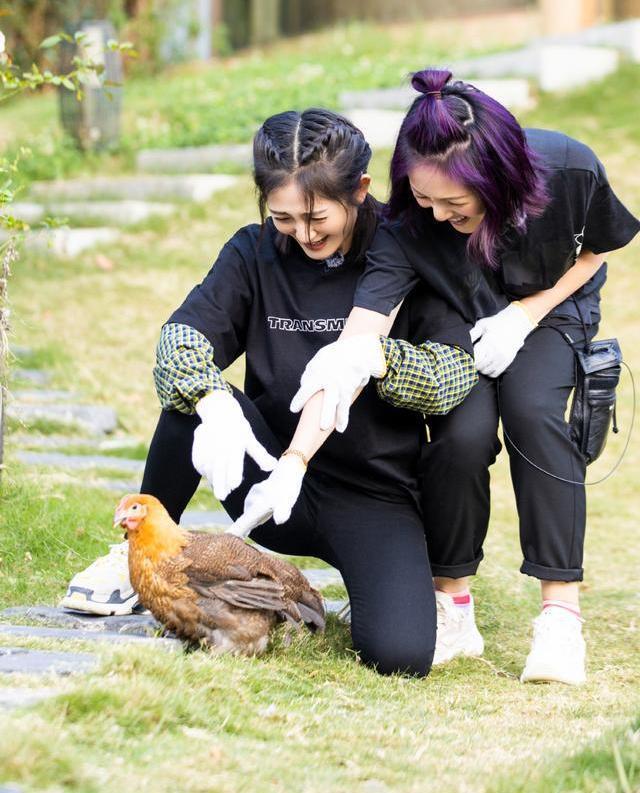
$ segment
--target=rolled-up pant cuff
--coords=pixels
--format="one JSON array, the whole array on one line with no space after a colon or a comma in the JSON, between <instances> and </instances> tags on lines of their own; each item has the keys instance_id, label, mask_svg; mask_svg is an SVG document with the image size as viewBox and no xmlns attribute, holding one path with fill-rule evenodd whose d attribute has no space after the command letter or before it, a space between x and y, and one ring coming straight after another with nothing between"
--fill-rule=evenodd
<instances>
[{"instance_id":1,"label":"rolled-up pant cuff","mask_svg":"<svg viewBox=\"0 0 640 793\"><path fill-rule=\"evenodd\" d=\"M578 582L583 580L583 568L578 568L570 569L547 567L537 564L525 560L520 568L520 572L542 580L550 581L571 582Z\"/></svg>"},{"instance_id":2,"label":"rolled-up pant cuff","mask_svg":"<svg viewBox=\"0 0 640 793\"><path fill-rule=\"evenodd\" d=\"M482 552L475 560L457 565L445 565L432 562L431 566L433 577L439 577L460 578L475 575L479 565L483 558Z\"/></svg>"}]
</instances>

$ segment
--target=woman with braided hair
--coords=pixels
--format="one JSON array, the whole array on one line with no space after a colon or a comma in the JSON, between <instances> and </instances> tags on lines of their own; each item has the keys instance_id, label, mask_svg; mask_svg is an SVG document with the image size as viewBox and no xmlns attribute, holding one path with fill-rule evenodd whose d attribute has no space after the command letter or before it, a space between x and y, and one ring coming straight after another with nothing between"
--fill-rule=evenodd
<instances>
[{"instance_id":1,"label":"woman with braided hair","mask_svg":"<svg viewBox=\"0 0 640 793\"><path fill-rule=\"evenodd\" d=\"M382 337L364 353L379 382L364 388L346 433L331 435L306 470L317 419L305 417L298 428L289 405L307 361L323 346L337 339L352 306L355 289L365 265L365 253L378 225L378 205L368 193L370 149L361 132L343 117L324 109L280 113L266 120L254 138L254 174L262 223L243 227L227 242L206 278L194 288L162 328L154 374L163 409L149 451L141 491L157 496L177 522L204 474L231 518L238 519L232 530L280 553L319 557L340 570L350 597L352 641L362 660L384 673L401 672L424 676L429 672L435 644L435 601L419 503L417 471L425 439L421 415L387 404L402 405L408 387L420 382L422 411L445 413L461 401L476 381L468 323L426 288L417 291L398 314L389 339ZM105 582L98 591L89 568L72 581L65 605L104 612L124 598ZM243 353L247 355L244 393L228 384L221 373Z\"/></svg>"},{"instance_id":2,"label":"woman with braided hair","mask_svg":"<svg viewBox=\"0 0 640 793\"><path fill-rule=\"evenodd\" d=\"M319 353L306 369L296 403L303 404L309 395L324 389L325 425L337 409L344 419L355 390L369 375L350 335L358 334L360 350L388 328L388 316L416 284L427 284L472 324L476 366L482 377L465 401L447 416L428 416L431 440L424 461L423 505L428 544L437 589L438 637L434 663L442 663L458 655L480 655L484 642L475 624L469 583L480 562L489 519L489 468L501 448L497 436L498 419L502 421L519 516L523 562L521 571L541 581L543 607L534 624L534 640L521 680L554 680L575 685L585 680L585 654L577 586L581 580L585 523L585 460L565 421L566 404L575 381L574 353L566 338L580 343L595 337L600 317L600 290L606 278L606 254L630 243L640 225L613 194L602 165L588 147L558 132L523 128L503 106L469 84L451 81L451 72L430 69L414 74L413 85L419 93L403 122L391 161L391 194L387 209L388 222L380 227L368 254L368 266L358 288L343 340Z\"/></svg>"}]
</instances>

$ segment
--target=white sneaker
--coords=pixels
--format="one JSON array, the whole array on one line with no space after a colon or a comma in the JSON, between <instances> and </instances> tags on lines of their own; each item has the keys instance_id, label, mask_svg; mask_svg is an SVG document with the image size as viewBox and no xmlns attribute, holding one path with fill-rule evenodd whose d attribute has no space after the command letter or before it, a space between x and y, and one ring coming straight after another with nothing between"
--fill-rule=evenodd
<instances>
[{"instance_id":1,"label":"white sneaker","mask_svg":"<svg viewBox=\"0 0 640 793\"><path fill-rule=\"evenodd\" d=\"M531 650L527 658L524 670L520 678L521 682L559 682L572 685L582 684L586 681L585 666L585 644L582 634L582 620L564 609L553 607L544 610L533 622L534 632Z\"/></svg>"},{"instance_id":2,"label":"white sneaker","mask_svg":"<svg viewBox=\"0 0 640 793\"><path fill-rule=\"evenodd\" d=\"M458 656L468 656L477 657L482 655L484 650L484 640L475 623L473 599L472 597L469 607L464 609L456 606L452 596L440 591L436 591L437 625L436 645L433 662L433 666L445 663Z\"/></svg>"},{"instance_id":3,"label":"white sneaker","mask_svg":"<svg viewBox=\"0 0 640 793\"><path fill-rule=\"evenodd\" d=\"M60 603L61 607L105 616L131 614L140 601L130 582L128 564L128 541L123 543L111 545L109 554L100 557L84 570L78 573L72 578L65 596Z\"/></svg>"}]
</instances>

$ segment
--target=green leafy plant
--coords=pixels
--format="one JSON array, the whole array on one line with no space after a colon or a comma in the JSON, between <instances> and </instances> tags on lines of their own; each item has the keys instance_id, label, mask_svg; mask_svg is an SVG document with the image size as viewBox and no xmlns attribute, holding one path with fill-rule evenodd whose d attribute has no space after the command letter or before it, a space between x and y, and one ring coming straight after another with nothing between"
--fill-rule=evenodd
<instances>
[{"instance_id":1,"label":"green leafy plant","mask_svg":"<svg viewBox=\"0 0 640 793\"><path fill-rule=\"evenodd\" d=\"M8 232L4 239L0 238L0 471L3 464L3 446L5 415L9 321L7 288L12 266L17 259L16 241L19 234L29 229L29 225L11 215L10 207L19 189L18 176L21 162L31 153L24 146L12 157L0 156L0 228ZM23 92L35 90L47 85L55 86L74 93L79 101L83 98L85 85L104 73L104 65L80 54L73 56L70 69L61 74L48 69L41 69L35 62L26 70L15 64L10 54L6 52L6 37L0 30L0 104ZM64 42L81 45L87 34L80 31L72 36L64 32L47 37L39 46L44 50L49 50ZM133 55L132 47L128 42L120 43L111 39L106 47ZM48 219L41 225L48 226L54 225L55 221Z\"/></svg>"}]
</instances>

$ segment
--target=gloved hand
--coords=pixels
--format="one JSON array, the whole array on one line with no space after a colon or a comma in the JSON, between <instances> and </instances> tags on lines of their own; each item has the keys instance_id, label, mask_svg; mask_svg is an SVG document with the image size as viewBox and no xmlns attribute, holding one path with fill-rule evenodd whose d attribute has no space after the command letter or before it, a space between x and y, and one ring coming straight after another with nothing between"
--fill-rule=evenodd
<instances>
[{"instance_id":1,"label":"gloved hand","mask_svg":"<svg viewBox=\"0 0 640 793\"><path fill-rule=\"evenodd\" d=\"M470 331L471 339L475 344L474 349L475 362L477 370L488 377L495 378L502 374L514 359L529 334L536 326L519 302L515 301L495 315L480 319Z\"/></svg>"},{"instance_id":2,"label":"gloved hand","mask_svg":"<svg viewBox=\"0 0 640 793\"><path fill-rule=\"evenodd\" d=\"M324 394L320 420L320 428L327 431L335 423L337 432L344 432L348 424L350 407L357 390L365 386L371 376L382 377L386 372L386 364L379 336L372 334L363 334L336 341L320 349L308 363L301 377L301 386L293 398L290 406L291 412L298 413L316 392L323 390Z\"/></svg>"},{"instance_id":3,"label":"gloved hand","mask_svg":"<svg viewBox=\"0 0 640 793\"><path fill-rule=\"evenodd\" d=\"M252 529L266 522L273 516L275 524L282 524L288 520L299 495L306 467L300 458L294 455L287 455L280 458L268 478L252 487L246 497L243 514L225 532L242 538L246 537Z\"/></svg>"},{"instance_id":4,"label":"gloved hand","mask_svg":"<svg viewBox=\"0 0 640 793\"><path fill-rule=\"evenodd\" d=\"M277 461L257 440L236 399L227 390L217 390L199 400L195 409L203 422L195 429L192 451L192 462L197 471L207 479L211 485L215 496L220 500L224 500L242 481L245 453L252 457L261 469L267 471L273 470Z\"/></svg>"}]
</instances>

